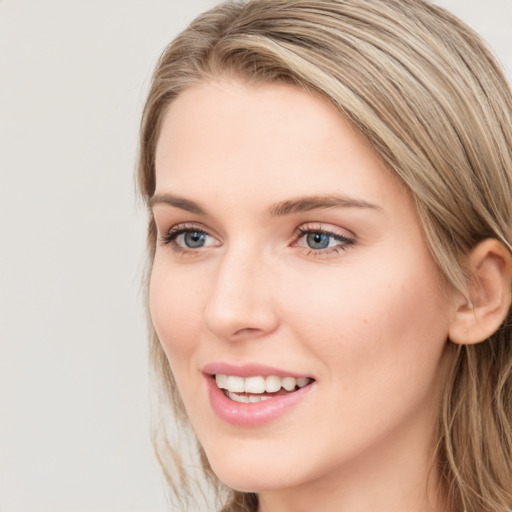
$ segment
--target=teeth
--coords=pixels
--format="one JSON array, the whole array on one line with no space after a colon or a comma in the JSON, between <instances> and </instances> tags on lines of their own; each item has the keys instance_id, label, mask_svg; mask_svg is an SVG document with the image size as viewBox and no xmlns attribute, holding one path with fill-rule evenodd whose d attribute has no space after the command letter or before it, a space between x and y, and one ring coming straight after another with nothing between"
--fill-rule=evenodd
<instances>
[{"instance_id":1,"label":"teeth","mask_svg":"<svg viewBox=\"0 0 512 512\"><path fill-rule=\"evenodd\" d=\"M261 376L253 376L245 378L237 376L218 374L215 377L217 385L220 389L224 389L228 391L228 396L231 398L230 394L245 393L257 394L278 392L282 387L287 391L293 391L297 387L301 388L310 383L312 379L305 377L298 378L288 377L282 378L274 375L265 377ZM238 399L232 398L236 401L247 401L244 396L236 395ZM268 397L256 397L258 402L262 398Z\"/></svg>"},{"instance_id":2,"label":"teeth","mask_svg":"<svg viewBox=\"0 0 512 512\"><path fill-rule=\"evenodd\" d=\"M306 377L302 377L297 379L297 385L300 389L301 388L307 385L312 380Z\"/></svg>"},{"instance_id":3,"label":"teeth","mask_svg":"<svg viewBox=\"0 0 512 512\"><path fill-rule=\"evenodd\" d=\"M241 395L234 393L228 392L227 395L230 399L237 402L246 403L253 403L271 399L271 397L269 396L246 395Z\"/></svg>"},{"instance_id":4,"label":"teeth","mask_svg":"<svg viewBox=\"0 0 512 512\"><path fill-rule=\"evenodd\" d=\"M266 391L270 393L279 391L281 388L281 380L279 377L275 376L268 376L265 381L265 387Z\"/></svg>"},{"instance_id":5,"label":"teeth","mask_svg":"<svg viewBox=\"0 0 512 512\"><path fill-rule=\"evenodd\" d=\"M227 387L227 376L225 375L219 374L215 376L216 380L217 386L222 389L226 389Z\"/></svg>"},{"instance_id":6,"label":"teeth","mask_svg":"<svg viewBox=\"0 0 512 512\"><path fill-rule=\"evenodd\" d=\"M255 393L257 394L266 392L266 381L264 377L258 376L252 376L254 377L249 377L245 379L245 389L244 389L246 393Z\"/></svg>"},{"instance_id":7,"label":"teeth","mask_svg":"<svg viewBox=\"0 0 512 512\"><path fill-rule=\"evenodd\" d=\"M290 391L292 391L295 387L297 383L296 379L292 377L286 377L282 379L282 386L285 390Z\"/></svg>"},{"instance_id":8,"label":"teeth","mask_svg":"<svg viewBox=\"0 0 512 512\"><path fill-rule=\"evenodd\" d=\"M226 376L225 387L226 385L225 389L227 389L232 392L238 393L242 393L245 391L245 387L244 378L236 376Z\"/></svg>"}]
</instances>

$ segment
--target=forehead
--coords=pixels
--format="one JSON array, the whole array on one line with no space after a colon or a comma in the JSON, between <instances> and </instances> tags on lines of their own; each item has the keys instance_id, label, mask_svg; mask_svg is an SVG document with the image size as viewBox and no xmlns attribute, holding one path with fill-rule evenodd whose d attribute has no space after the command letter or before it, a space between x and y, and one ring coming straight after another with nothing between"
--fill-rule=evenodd
<instances>
[{"instance_id":1,"label":"forehead","mask_svg":"<svg viewBox=\"0 0 512 512\"><path fill-rule=\"evenodd\" d=\"M330 124L345 122L330 103L319 95L313 95L290 85L278 83L266 83L254 85L247 85L235 80L215 80L201 83L182 92L169 106L165 114L156 152L156 161L173 156L176 150L184 148L183 143L189 143L191 136L204 144L206 137L213 147L230 145L234 146L241 143L245 145L268 141L269 137L277 137L274 141L282 143L297 136L311 137L313 131L319 134Z\"/></svg>"},{"instance_id":2,"label":"forehead","mask_svg":"<svg viewBox=\"0 0 512 512\"><path fill-rule=\"evenodd\" d=\"M197 195L213 194L219 197L226 191L236 192L238 199L245 197L248 201L263 188L269 201L279 201L291 196L334 193L364 193L366 200L373 202L387 192L395 194L402 188L364 139L330 102L321 97L286 84L275 83L256 85L247 85L234 81L217 81L202 83L183 92L171 103L164 117L156 152L156 193L175 192Z\"/></svg>"}]
</instances>

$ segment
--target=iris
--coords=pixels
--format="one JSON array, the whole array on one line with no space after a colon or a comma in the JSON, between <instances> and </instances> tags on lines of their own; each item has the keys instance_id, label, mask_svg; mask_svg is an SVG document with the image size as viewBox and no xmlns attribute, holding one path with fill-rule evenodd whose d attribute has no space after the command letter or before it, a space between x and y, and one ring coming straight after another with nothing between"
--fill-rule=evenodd
<instances>
[{"instance_id":1,"label":"iris","mask_svg":"<svg viewBox=\"0 0 512 512\"><path fill-rule=\"evenodd\" d=\"M306 236L306 241L308 246L312 249L324 249L328 247L330 242L331 237L327 234L319 232L311 233Z\"/></svg>"},{"instance_id":2,"label":"iris","mask_svg":"<svg viewBox=\"0 0 512 512\"><path fill-rule=\"evenodd\" d=\"M205 245L207 234L195 231L189 231L183 234L183 240L186 247L191 248L199 248Z\"/></svg>"}]
</instances>

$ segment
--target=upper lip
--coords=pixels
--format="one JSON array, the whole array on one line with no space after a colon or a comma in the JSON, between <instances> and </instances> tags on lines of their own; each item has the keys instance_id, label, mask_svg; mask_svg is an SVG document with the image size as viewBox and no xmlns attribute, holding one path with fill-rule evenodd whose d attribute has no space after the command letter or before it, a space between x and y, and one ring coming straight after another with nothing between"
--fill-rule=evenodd
<instances>
[{"instance_id":1,"label":"upper lip","mask_svg":"<svg viewBox=\"0 0 512 512\"><path fill-rule=\"evenodd\" d=\"M293 372L265 365L254 363L249 363L241 365L237 365L221 362L213 362L205 365L202 370L204 374L211 375L222 374L242 377L261 376L268 376L291 377L298 378L305 377L312 378L310 375Z\"/></svg>"}]
</instances>

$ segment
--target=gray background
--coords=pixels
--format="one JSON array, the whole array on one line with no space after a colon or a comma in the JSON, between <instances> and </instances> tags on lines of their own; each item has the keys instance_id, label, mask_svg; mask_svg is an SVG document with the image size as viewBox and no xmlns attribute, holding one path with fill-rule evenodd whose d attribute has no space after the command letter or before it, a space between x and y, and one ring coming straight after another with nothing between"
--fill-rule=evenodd
<instances>
[{"instance_id":1,"label":"gray background","mask_svg":"<svg viewBox=\"0 0 512 512\"><path fill-rule=\"evenodd\" d=\"M2 0L0 10L0 512L158 512L165 509L160 476L152 456L148 431L148 396L144 318L139 289L142 268L145 218L135 199L133 177L139 117L152 68L165 44L198 13L216 3L212 0ZM442 2L483 34L494 48L512 77L512 0L446 0Z\"/></svg>"}]
</instances>

